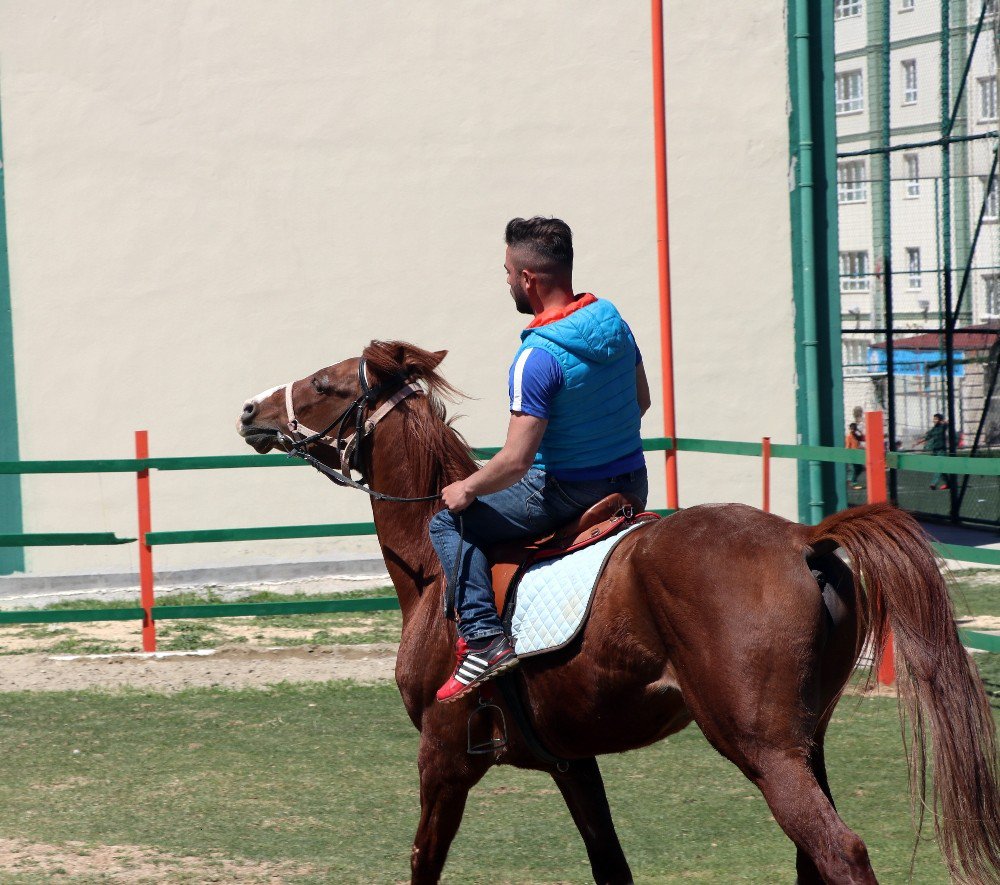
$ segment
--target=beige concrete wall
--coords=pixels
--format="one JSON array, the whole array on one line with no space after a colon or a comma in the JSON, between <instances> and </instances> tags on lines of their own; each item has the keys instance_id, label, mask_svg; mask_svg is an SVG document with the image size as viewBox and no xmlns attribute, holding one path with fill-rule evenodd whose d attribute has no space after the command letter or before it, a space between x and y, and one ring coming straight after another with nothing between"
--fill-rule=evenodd
<instances>
[{"instance_id":1,"label":"beige concrete wall","mask_svg":"<svg viewBox=\"0 0 1000 885\"><path fill-rule=\"evenodd\" d=\"M368 339L398 337L449 351L447 377L477 398L463 404L461 428L477 444L499 444L506 424L506 370L523 319L511 310L502 267L504 223L513 215L558 214L574 226L578 287L614 299L637 333L654 390L660 387L648 3L445 2L206 0L0 0L0 71L21 451L23 459L130 456L134 428L148 428L155 455L245 453L233 425L245 396L359 352ZM686 0L667 4L668 128L679 434L686 436L794 441L792 301L789 259L785 39L782 3L726 4ZM367 519L367 503L302 469L155 474L154 529L180 529ZM24 479L27 531L111 530L134 535L134 479L110 475ZM161 547L160 567L307 557L372 547L370 539ZM756 462L689 455L681 464L682 502L759 499ZM41 572L134 568L133 547L30 550L28 570ZM779 511L794 515L793 474L782 465L776 497ZM661 434L662 413L658 401L644 422L646 435ZM664 504L662 468L655 457L652 504Z\"/></svg>"}]
</instances>

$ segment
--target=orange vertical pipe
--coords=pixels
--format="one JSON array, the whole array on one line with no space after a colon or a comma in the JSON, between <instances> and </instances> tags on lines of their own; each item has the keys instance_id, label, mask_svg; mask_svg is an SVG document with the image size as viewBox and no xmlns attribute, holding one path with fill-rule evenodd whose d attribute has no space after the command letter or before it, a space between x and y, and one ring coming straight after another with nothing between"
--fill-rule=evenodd
<instances>
[{"instance_id":1,"label":"orange vertical pipe","mask_svg":"<svg viewBox=\"0 0 1000 885\"><path fill-rule=\"evenodd\" d=\"M770 512L770 471L771 449L771 441L769 437L762 438L762 461L763 483L763 504L762 508L764 512Z\"/></svg>"},{"instance_id":2,"label":"orange vertical pipe","mask_svg":"<svg viewBox=\"0 0 1000 885\"><path fill-rule=\"evenodd\" d=\"M138 530L140 585L140 604L144 612L142 634L143 650L147 652L156 652L156 637L152 611L154 603L154 582L151 547L146 543L146 533L151 532L151 500L149 474L148 468L137 472ZM148 441L148 430L135 431L135 450L137 459L145 459L149 457Z\"/></svg>"},{"instance_id":3,"label":"orange vertical pipe","mask_svg":"<svg viewBox=\"0 0 1000 885\"><path fill-rule=\"evenodd\" d=\"M662 0L652 0L652 43L653 65L656 191L661 348L661 367L663 382L664 418L664 435L671 441L671 446L666 452L666 488L668 509L678 509L678 481L676 451L676 434L670 286L665 111L663 17Z\"/></svg>"},{"instance_id":4,"label":"orange vertical pipe","mask_svg":"<svg viewBox=\"0 0 1000 885\"><path fill-rule=\"evenodd\" d=\"M865 447L867 486L868 490L868 503L886 502L887 498L886 469L886 451L882 411L874 411L865 413ZM891 685L894 681L894 650L892 634L890 633L880 655L878 681L884 685Z\"/></svg>"},{"instance_id":5,"label":"orange vertical pipe","mask_svg":"<svg viewBox=\"0 0 1000 885\"><path fill-rule=\"evenodd\" d=\"M865 412L865 457L867 481L867 495L869 503L886 502L887 496L885 442L883 416L882 411Z\"/></svg>"}]
</instances>

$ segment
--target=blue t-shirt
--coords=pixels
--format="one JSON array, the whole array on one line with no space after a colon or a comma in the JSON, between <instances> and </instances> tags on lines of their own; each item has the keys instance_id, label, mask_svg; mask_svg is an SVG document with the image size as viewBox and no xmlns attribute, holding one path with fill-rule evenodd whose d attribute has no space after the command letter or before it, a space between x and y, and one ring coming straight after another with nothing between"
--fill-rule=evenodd
<instances>
[{"instance_id":1,"label":"blue t-shirt","mask_svg":"<svg viewBox=\"0 0 1000 885\"><path fill-rule=\"evenodd\" d=\"M510 411L548 420L550 416L550 403L564 383L563 370L554 356L539 348L530 347L522 351L511 367L509 373L509 389ZM553 471L557 479L574 480L586 480L611 477L643 468L645 461L641 446L635 451L610 463L584 468ZM636 346L636 367L642 362L641 354Z\"/></svg>"}]
</instances>

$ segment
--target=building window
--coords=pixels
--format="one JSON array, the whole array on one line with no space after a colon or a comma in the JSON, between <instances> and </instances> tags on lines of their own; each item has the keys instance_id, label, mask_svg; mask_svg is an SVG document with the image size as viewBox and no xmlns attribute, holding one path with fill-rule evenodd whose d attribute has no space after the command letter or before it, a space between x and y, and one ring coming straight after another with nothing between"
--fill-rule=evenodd
<instances>
[{"instance_id":1,"label":"building window","mask_svg":"<svg viewBox=\"0 0 1000 885\"><path fill-rule=\"evenodd\" d=\"M1000 275L994 274L988 274L983 276L983 280L985 293L985 312L987 315L996 316L1000 315Z\"/></svg>"},{"instance_id":2,"label":"building window","mask_svg":"<svg viewBox=\"0 0 1000 885\"><path fill-rule=\"evenodd\" d=\"M870 287L868 264L868 251L863 251L839 252L840 268L840 287L842 292L861 291L868 291Z\"/></svg>"},{"instance_id":3,"label":"building window","mask_svg":"<svg viewBox=\"0 0 1000 885\"><path fill-rule=\"evenodd\" d=\"M908 275L908 289L915 290L922 288L921 263L920 248L906 248Z\"/></svg>"},{"instance_id":4,"label":"building window","mask_svg":"<svg viewBox=\"0 0 1000 885\"><path fill-rule=\"evenodd\" d=\"M915 0L901 0L900 11L909 11L915 9Z\"/></svg>"},{"instance_id":5,"label":"building window","mask_svg":"<svg viewBox=\"0 0 1000 885\"><path fill-rule=\"evenodd\" d=\"M917 91L917 64L915 59L910 59L902 61L902 67L904 84L903 99L903 104L907 105L916 103L918 94Z\"/></svg>"},{"instance_id":6,"label":"building window","mask_svg":"<svg viewBox=\"0 0 1000 885\"><path fill-rule=\"evenodd\" d=\"M863 93L863 79L861 69L837 73L835 80L836 100L836 111L837 115L857 112L863 110L864 106Z\"/></svg>"},{"instance_id":7,"label":"building window","mask_svg":"<svg viewBox=\"0 0 1000 885\"><path fill-rule=\"evenodd\" d=\"M867 198L867 183L864 160L839 163L837 171L837 189L838 203L850 203L865 202Z\"/></svg>"},{"instance_id":8,"label":"building window","mask_svg":"<svg viewBox=\"0 0 1000 885\"><path fill-rule=\"evenodd\" d=\"M906 186L906 190L905 194L907 198L914 198L920 196L919 159L919 155L914 153L912 154L904 154L903 158L905 166Z\"/></svg>"},{"instance_id":9,"label":"building window","mask_svg":"<svg viewBox=\"0 0 1000 885\"><path fill-rule=\"evenodd\" d=\"M861 14L862 0L835 0L834 13L835 20L858 16Z\"/></svg>"},{"instance_id":10,"label":"building window","mask_svg":"<svg viewBox=\"0 0 1000 885\"><path fill-rule=\"evenodd\" d=\"M996 221L1000 215L1000 192L998 192L998 180L995 176L988 193L986 193L988 178L980 178L982 191L985 196L985 206L983 209L983 217L984 221Z\"/></svg>"},{"instance_id":11,"label":"building window","mask_svg":"<svg viewBox=\"0 0 1000 885\"><path fill-rule=\"evenodd\" d=\"M980 119L983 121L993 121L997 119L997 80L995 76L980 78L978 81L980 93Z\"/></svg>"}]
</instances>

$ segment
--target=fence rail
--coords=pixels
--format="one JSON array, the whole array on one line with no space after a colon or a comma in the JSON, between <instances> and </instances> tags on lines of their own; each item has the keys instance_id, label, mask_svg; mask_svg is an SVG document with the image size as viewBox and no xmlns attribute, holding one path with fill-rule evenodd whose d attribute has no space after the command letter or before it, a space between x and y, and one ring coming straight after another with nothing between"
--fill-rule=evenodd
<instances>
[{"instance_id":1,"label":"fence rail","mask_svg":"<svg viewBox=\"0 0 1000 885\"><path fill-rule=\"evenodd\" d=\"M112 532L97 532L93 533L37 533L15 534L0 534L0 547L64 546L93 545L121 545L135 542L137 538L119 538Z\"/></svg>"},{"instance_id":2,"label":"fence rail","mask_svg":"<svg viewBox=\"0 0 1000 885\"><path fill-rule=\"evenodd\" d=\"M146 550L149 563L143 576L144 596L142 607L103 609L65 609L38 611L0 611L0 624L141 620L146 650L155 650L154 622L162 620L390 610L399 608L395 597L362 598L286 602L185 605L153 605L152 600L151 548L160 545L374 535L373 522L351 523L140 532L140 538L119 537L113 532L0 534L0 546L118 545L138 542ZM229 455L223 456L153 457L111 459L0 461L0 475L86 474L91 473L136 473L141 487L151 470L173 471L307 466L302 461L282 455ZM659 437L642 440L646 452L671 451L762 458L764 463L764 501L769 501L770 458L865 465L867 452L834 447L770 444L769 439L758 442ZM928 455L913 453L886 453L886 467L920 472L1000 476L1000 458ZM936 543L933 548L945 559L1000 566L1000 551L960 545ZM961 629L962 641L969 647L1000 654L1000 636ZM473 449L476 458L487 459L500 450L495 446ZM662 516L674 511L659 510Z\"/></svg>"}]
</instances>

